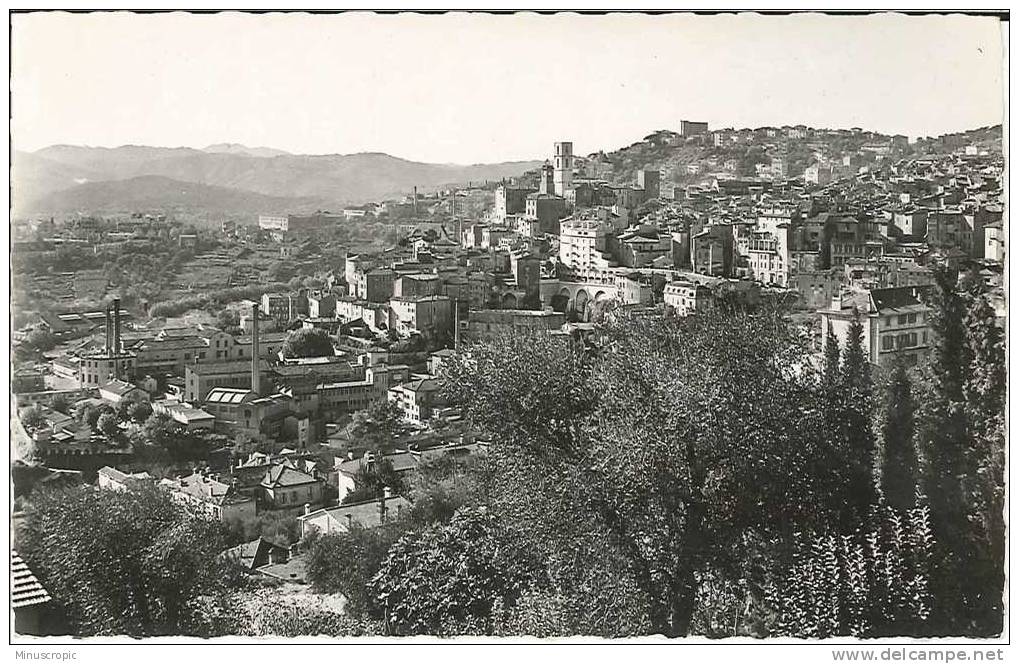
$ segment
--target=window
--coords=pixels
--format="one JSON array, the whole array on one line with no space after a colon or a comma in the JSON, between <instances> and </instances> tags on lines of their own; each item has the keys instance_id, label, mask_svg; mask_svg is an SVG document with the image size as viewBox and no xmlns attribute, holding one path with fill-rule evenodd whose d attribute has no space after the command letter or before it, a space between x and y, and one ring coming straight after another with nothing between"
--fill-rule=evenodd
<instances>
[{"instance_id":1,"label":"window","mask_svg":"<svg viewBox=\"0 0 1019 664\"><path fill-rule=\"evenodd\" d=\"M912 324L917 322L918 315L915 313L913 313L908 315L908 321L911 325Z\"/></svg>"},{"instance_id":2,"label":"window","mask_svg":"<svg viewBox=\"0 0 1019 664\"><path fill-rule=\"evenodd\" d=\"M917 334L915 333L911 333L908 335L909 339L909 346L913 347L917 345Z\"/></svg>"},{"instance_id":3,"label":"window","mask_svg":"<svg viewBox=\"0 0 1019 664\"><path fill-rule=\"evenodd\" d=\"M889 351L894 349L894 338L890 335L882 337L882 350Z\"/></svg>"},{"instance_id":4,"label":"window","mask_svg":"<svg viewBox=\"0 0 1019 664\"><path fill-rule=\"evenodd\" d=\"M898 318L898 324L900 325L904 325L907 323L908 317L907 315L899 315Z\"/></svg>"}]
</instances>

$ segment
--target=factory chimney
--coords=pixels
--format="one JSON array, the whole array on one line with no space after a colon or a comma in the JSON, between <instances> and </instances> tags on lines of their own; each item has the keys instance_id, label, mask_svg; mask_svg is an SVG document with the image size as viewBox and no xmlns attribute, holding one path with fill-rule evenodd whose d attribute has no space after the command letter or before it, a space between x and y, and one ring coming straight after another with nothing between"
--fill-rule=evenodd
<instances>
[{"instance_id":1,"label":"factory chimney","mask_svg":"<svg viewBox=\"0 0 1019 664\"><path fill-rule=\"evenodd\" d=\"M413 215L416 217L418 214L418 191L416 185L413 188Z\"/></svg>"},{"instance_id":2,"label":"factory chimney","mask_svg":"<svg viewBox=\"0 0 1019 664\"><path fill-rule=\"evenodd\" d=\"M107 355L111 355L113 353L112 342L112 336L113 330L111 306L113 305L108 304L105 313L105 351Z\"/></svg>"},{"instance_id":3,"label":"factory chimney","mask_svg":"<svg viewBox=\"0 0 1019 664\"><path fill-rule=\"evenodd\" d=\"M260 355L259 332L259 305L257 302L252 304L252 338L251 353L252 357L251 372L251 389L257 395L261 395L260 374Z\"/></svg>"}]
</instances>

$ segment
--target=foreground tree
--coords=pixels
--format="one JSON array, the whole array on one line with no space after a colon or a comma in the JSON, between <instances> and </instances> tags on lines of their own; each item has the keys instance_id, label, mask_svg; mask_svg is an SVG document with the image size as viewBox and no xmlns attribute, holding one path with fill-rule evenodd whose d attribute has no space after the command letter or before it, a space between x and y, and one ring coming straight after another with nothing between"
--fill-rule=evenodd
<instances>
[{"instance_id":1,"label":"foreground tree","mask_svg":"<svg viewBox=\"0 0 1019 664\"><path fill-rule=\"evenodd\" d=\"M201 611L199 597L220 592L223 576L215 556L223 549L220 524L189 512L153 487L128 492L100 491L88 486L71 489L39 491L32 495L18 549L56 601L65 611L76 636L110 635L151 636L190 633Z\"/></svg>"},{"instance_id":2,"label":"foreground tree","mask_svg":"<svg viewBox=\"0 0 1019 664\"><path fill-rule=\"evenodd\" d=\"M597 538L601 562L593 566L612 573L618 593L603 578L602 585L582 581L583 571L565 564L555 574L569 591L602 587L603 596L586 595L588 605L623 607L620 595L643 607L645 629L677 637L691 632L701 582L710 572L729 578L740 575L746 535L755 532L766 548L788 540L797 529L812 529L840 515L853 492L843 470L852 465L854 450L844 438L827 436L823 411L817 408L821 385L811 370L807 352L776 310L749 311L734 306L682 321L628 319L623 314L609 326L608 350L600 360L588 359L580 349L547 336L521 337L470 348L451 370L450 390L473 423L494 436L491 451L495 473L489 499L510 522L525 524L519 537L551 559L559 560L564 547L584 550L582 528Z\"/></svg>"}]
</instances>

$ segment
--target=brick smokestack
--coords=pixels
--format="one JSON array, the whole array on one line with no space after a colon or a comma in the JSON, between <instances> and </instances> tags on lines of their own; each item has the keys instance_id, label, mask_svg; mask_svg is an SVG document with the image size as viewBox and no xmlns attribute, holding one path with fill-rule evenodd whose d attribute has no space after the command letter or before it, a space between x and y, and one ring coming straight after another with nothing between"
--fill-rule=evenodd
<instances>
[{"instance_id":1,"label":"brick smokestack","mask_svg":"<svg viewBox=\"0 0 1019 664\"><path fill-rule=\"evenodd\" d=\"M260 372L260 354L259 331L259 303L253 303L251 312L252 316L252 342L251 351L252 355L251 364L251 389L257 395L261 395Z\"/></svg>"},{"instance_id":2,"label":"brick smokestack","mask_svg":"<svg viewBox=\"0 0 1019 664\"><path fill-rule=\"evenodd\" d=\"M113 305L108 304L105 311L105 350L108 356L113 353L112 343L113 329L111 306Z\"/></svg>"}]
</instances>

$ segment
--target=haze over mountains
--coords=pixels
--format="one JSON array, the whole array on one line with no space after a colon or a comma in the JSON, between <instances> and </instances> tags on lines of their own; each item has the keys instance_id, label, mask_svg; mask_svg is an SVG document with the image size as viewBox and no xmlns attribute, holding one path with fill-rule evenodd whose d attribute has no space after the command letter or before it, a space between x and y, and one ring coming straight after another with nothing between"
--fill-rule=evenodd
<instances>
[{"instance_id":1,"label":"haze over mountains","mask_svg":"<svg viewBox=\"0 0 1019 664\"><path fill-rule=\"evenodd\" d=\"M14 152L12 172L14 214L40 213L129 211L154 208L178 208L206 212L245 211L272 213L333 209L408 193L415 185L423 192L451 184L462 184L517 176L541 164L536 161L465 165L431 164L410 161L380 153L363 153L346 155L296 155L270 148L223 143L203 149L126 146L115 148L57 145L32 152Z\"/></svg>"}]
</instances>

